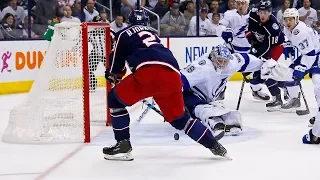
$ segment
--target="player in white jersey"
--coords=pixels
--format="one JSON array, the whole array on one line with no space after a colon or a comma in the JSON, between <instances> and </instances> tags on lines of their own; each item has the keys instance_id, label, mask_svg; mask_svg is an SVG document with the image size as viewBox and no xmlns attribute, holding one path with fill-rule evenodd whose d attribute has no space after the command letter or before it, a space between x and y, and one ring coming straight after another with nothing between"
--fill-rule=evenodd
<instances>
[{"instance_id":1,"label":"player in white jersey","mask_svg":"<svg viewBox=\"0 0 320 180\"><path fill-rule=\"evenodd\" d=\"M249 0L236 0L237 5L237 9L229 10L224 14L224 18L220 20L220 24L226 27L225 31L223 31L221 36L226 42L227 43L231 42L235 51L236 52L245 53L249 53L251 49L251 45L248 41L245 35L245 32L248 31L249 13L248 9L249 5ZM251 88L253 92L252 94L254 98L262 100L268 100L271 98L267 94L261 91L262 89L261 85L253 80L251 80L250 83ZM227 45L229 49L232 49L228 44Z\"/></svg>"},{"instance_id":2,"label":"player in white jersey","mask_svg":"<svg viewBox=\"0 0 320 180\"><path fill-rule=\"evenodd\" d=\"M308 74L312 77L312 81L314 85L314 90L315 96L319 109L315 119L314 125L307 135L303 136L303 143L308 144L320 144L320 68L318 50L319 52L319 38L316 32L315 32L303 22L299 20L299 15L298 11L294 8L290 8L285 10L283 14L285 29L284 27L284 32L289 41L293 47L297 48L301 55L294 61L289 70L273 71L266 71L262 70L262 74L266 74L270 77L281 77L287 81L287 86L291 100L292 107L298 106L296 105L301 103L296 102L299 92L299 84L306 74ZM280 72L283 76L277 76ZM276 66L270 69L275 69L278 67ZM291 48L286 45L286 49Z\"/></svg>"},{"instance_id":3,"label":"player in white jersey","mask_svg":"<svg viewBox=\"0 0 320 180\"><path fill-rule=\"evenodd\" d=\"M260 70L263 63L260 59L250 54L244 53L236 53L232 54L227 47L223 45L219 45L210 52L205 54L180 71L184 87L184 96L185 104L192 115L199 119L212 130L217 139L223 138L224 133L224 129L232 134L240 133L242 128L241 116L238 111L232 111L226 108L220 103L216 101L219 95L225 87L227 82L232 75L237 72L254 72Z\"/></svg>"}]
</instances>

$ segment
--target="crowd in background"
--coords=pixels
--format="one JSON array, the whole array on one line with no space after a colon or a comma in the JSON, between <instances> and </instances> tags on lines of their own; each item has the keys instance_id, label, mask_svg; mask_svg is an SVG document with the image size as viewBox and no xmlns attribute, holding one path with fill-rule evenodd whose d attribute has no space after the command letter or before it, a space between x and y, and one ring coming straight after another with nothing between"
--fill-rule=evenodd
<instances>
[{"instance_id":1,"label":"crowd in background","mask_svg":"<svg viewBox=\"0 0 320 180\"><path fill-rule=\"evenodd\" d=\"M0 5L0 39L41 38L47 28L53 21L57 23L62 22L83 22L98 21L109 22L115 31L119 31L127 26L127 18L131 10L137 8L137 0L1 0ZM223 18L225 12L236 8L235 0L199 0L199 23L201 27L195 27L197 23L196 0L140 0L141 6L159 15L160 27L160 36L196 36L198 30L200 36L219 36L223 28L219 25L219 21ZM280 24L283 26L282 15L285 9L290 7L294 7L298 9L300 16L300 20L319 31L320 19L317 18L320 13L320 0L271 0L273 7L273 13L277 18ZM158 28L158 22L157 17L150 13L151 26ZM250 8L254 7L261 0L250 0Z\"/></svg>"}]
</instances>

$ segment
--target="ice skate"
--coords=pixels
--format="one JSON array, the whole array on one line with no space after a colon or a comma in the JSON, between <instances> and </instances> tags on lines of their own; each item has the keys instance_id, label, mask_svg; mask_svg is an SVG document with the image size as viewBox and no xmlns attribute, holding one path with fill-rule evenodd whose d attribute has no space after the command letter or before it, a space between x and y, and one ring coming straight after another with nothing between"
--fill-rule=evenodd
<instances>
[{"instance_id":1,"label":"ice skate","mask_svg":"<svg viewBox=\"0 0 320 180\"><path fill-rule=\"evenodd\" d=\"M218 123L214 126L213 131L213 135L217 141L221 139L225 134L225 124L222 123Z\"/></svg>"},{"instance_id":2,"label":"ice skate","mask_svg":"<svg viewBox=\"0 0 320 180\"><path fill-rule=\"evenodd\" d=\"M268 101L270 98L271 97L267 94L263 92L262 91L261 89L257 91L253 91L252 87L251 90L252 88L252 94L253 98L259 100Z\"/></svg>"},{"instance_id":3,"label":"ice skate","mask_svg":"<svg viewBox=\"0 0 320 180\"><path fill-rule=\"evenodd\" d=\"M103 149L104 159L108 160L125 161L130 161L134 159L131 155L132 147L130 141L131 140L126 139L121 141L120 141L116 143L116 145L109 147L104 147Z\"/></svg>"},{"instance_id":4,"label":"ice skate","mask_svg":"<svg viewBox=\"0 0 320 180\"><path fill-rule=\"evenodd\" d=\"M284 89L283 87L283 92L284 100L287 101L290 99L290 96L288 91L286 87Z\"/></svg>"},{"instance_id":5,"label":"ice skate","mask_svg":"<svg viewBox=\"0 0 320 180\"><path fill-rule=\"evenodd\" d=\"M216 156L218 156L223 157L227 159L232 160L227 154L227 151L218 141L214 146L213 148L209 148L210 151Z\"/></svg>"},{"instance_id":6,"label":"ice skate","mask_svg":"<svg viewBox=\"0 0 320 180\"><path fill-rule=\"evenodd\" d=\"M273 96L273 100L269 103L266 104L267 111L269 112L278 111L280 110L282 105L283 105L283 103L281 99L281 95L275 95L277 96Z\"/></svg>"},{"instance_id":7,"label":"ice skate","mask_svg":"<svg viewBox=\"0 0 320 180\"><path fill-rule=\"evenodd\" d=\"M300 99L298 98L293 98L288 102L286 103L281 106L281 110L279 111L284 112L292 113L296 112L297 108L299 108L301 105Z\"/></svg>"}]
</instances>

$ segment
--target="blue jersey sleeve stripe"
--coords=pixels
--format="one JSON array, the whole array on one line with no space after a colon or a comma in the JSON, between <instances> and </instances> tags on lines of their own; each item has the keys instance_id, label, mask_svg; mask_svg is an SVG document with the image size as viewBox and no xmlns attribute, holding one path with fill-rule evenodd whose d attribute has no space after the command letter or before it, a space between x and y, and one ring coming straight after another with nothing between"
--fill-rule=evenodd
<instances>
[{"instance_id":1,"label":"blue jersey sleeve stripe","mask_svg":"<svg viewBox=\"0 0 320 180\"><path fill-rule=\"evenodd\" d=\"M237 72L241 72L245 71L249 63L249 58L248 54L244 53L240 53L240 55L244 58L245 62L244 65L242 65L241 69Z\"/></svg>"},{"instance_id":2,"label":"blue jersey sleeve stripe","mask_svg":"<svg viewBox=\"0 0 320 180\"><path fill-rule=\"evenodd\" d=\"M181 73L181 78L183 85L183 91L187 90L191 88L190 85L190 84L186 77L185 78L185 74L184 76L181 72L180 75Z\"/></svg>"}]
</instances>

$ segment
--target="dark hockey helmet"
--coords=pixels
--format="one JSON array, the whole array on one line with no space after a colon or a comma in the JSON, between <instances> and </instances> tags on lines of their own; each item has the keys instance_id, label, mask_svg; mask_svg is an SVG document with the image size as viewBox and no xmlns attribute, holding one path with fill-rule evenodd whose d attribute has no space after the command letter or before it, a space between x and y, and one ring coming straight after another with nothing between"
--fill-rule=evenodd
<instances>
[{"instance_id":1,"label":"dark hockey helmet","mask_svg":"<svg viewBox=\"0 0 320 180\"><path fill-rule=\"evenodd\" d=\"M260 2L258 6L258 11L262 10L263 11L273 12L272 11L272 4L270 0L264 0L260 1Z\"/></svg>"},{"instance_id":2,"label":"dark hockey helmet","mask_svg":"<svg viewBox=\"0 0 320 180\"><path fill-rule=\"evenodd\" d=\"M132 10L129 15L128 18L128 22L132 25L142 25L147 26L149 23L149 17L146 11L142 9L140 10Z\"/></svg>"}]
</instances>

